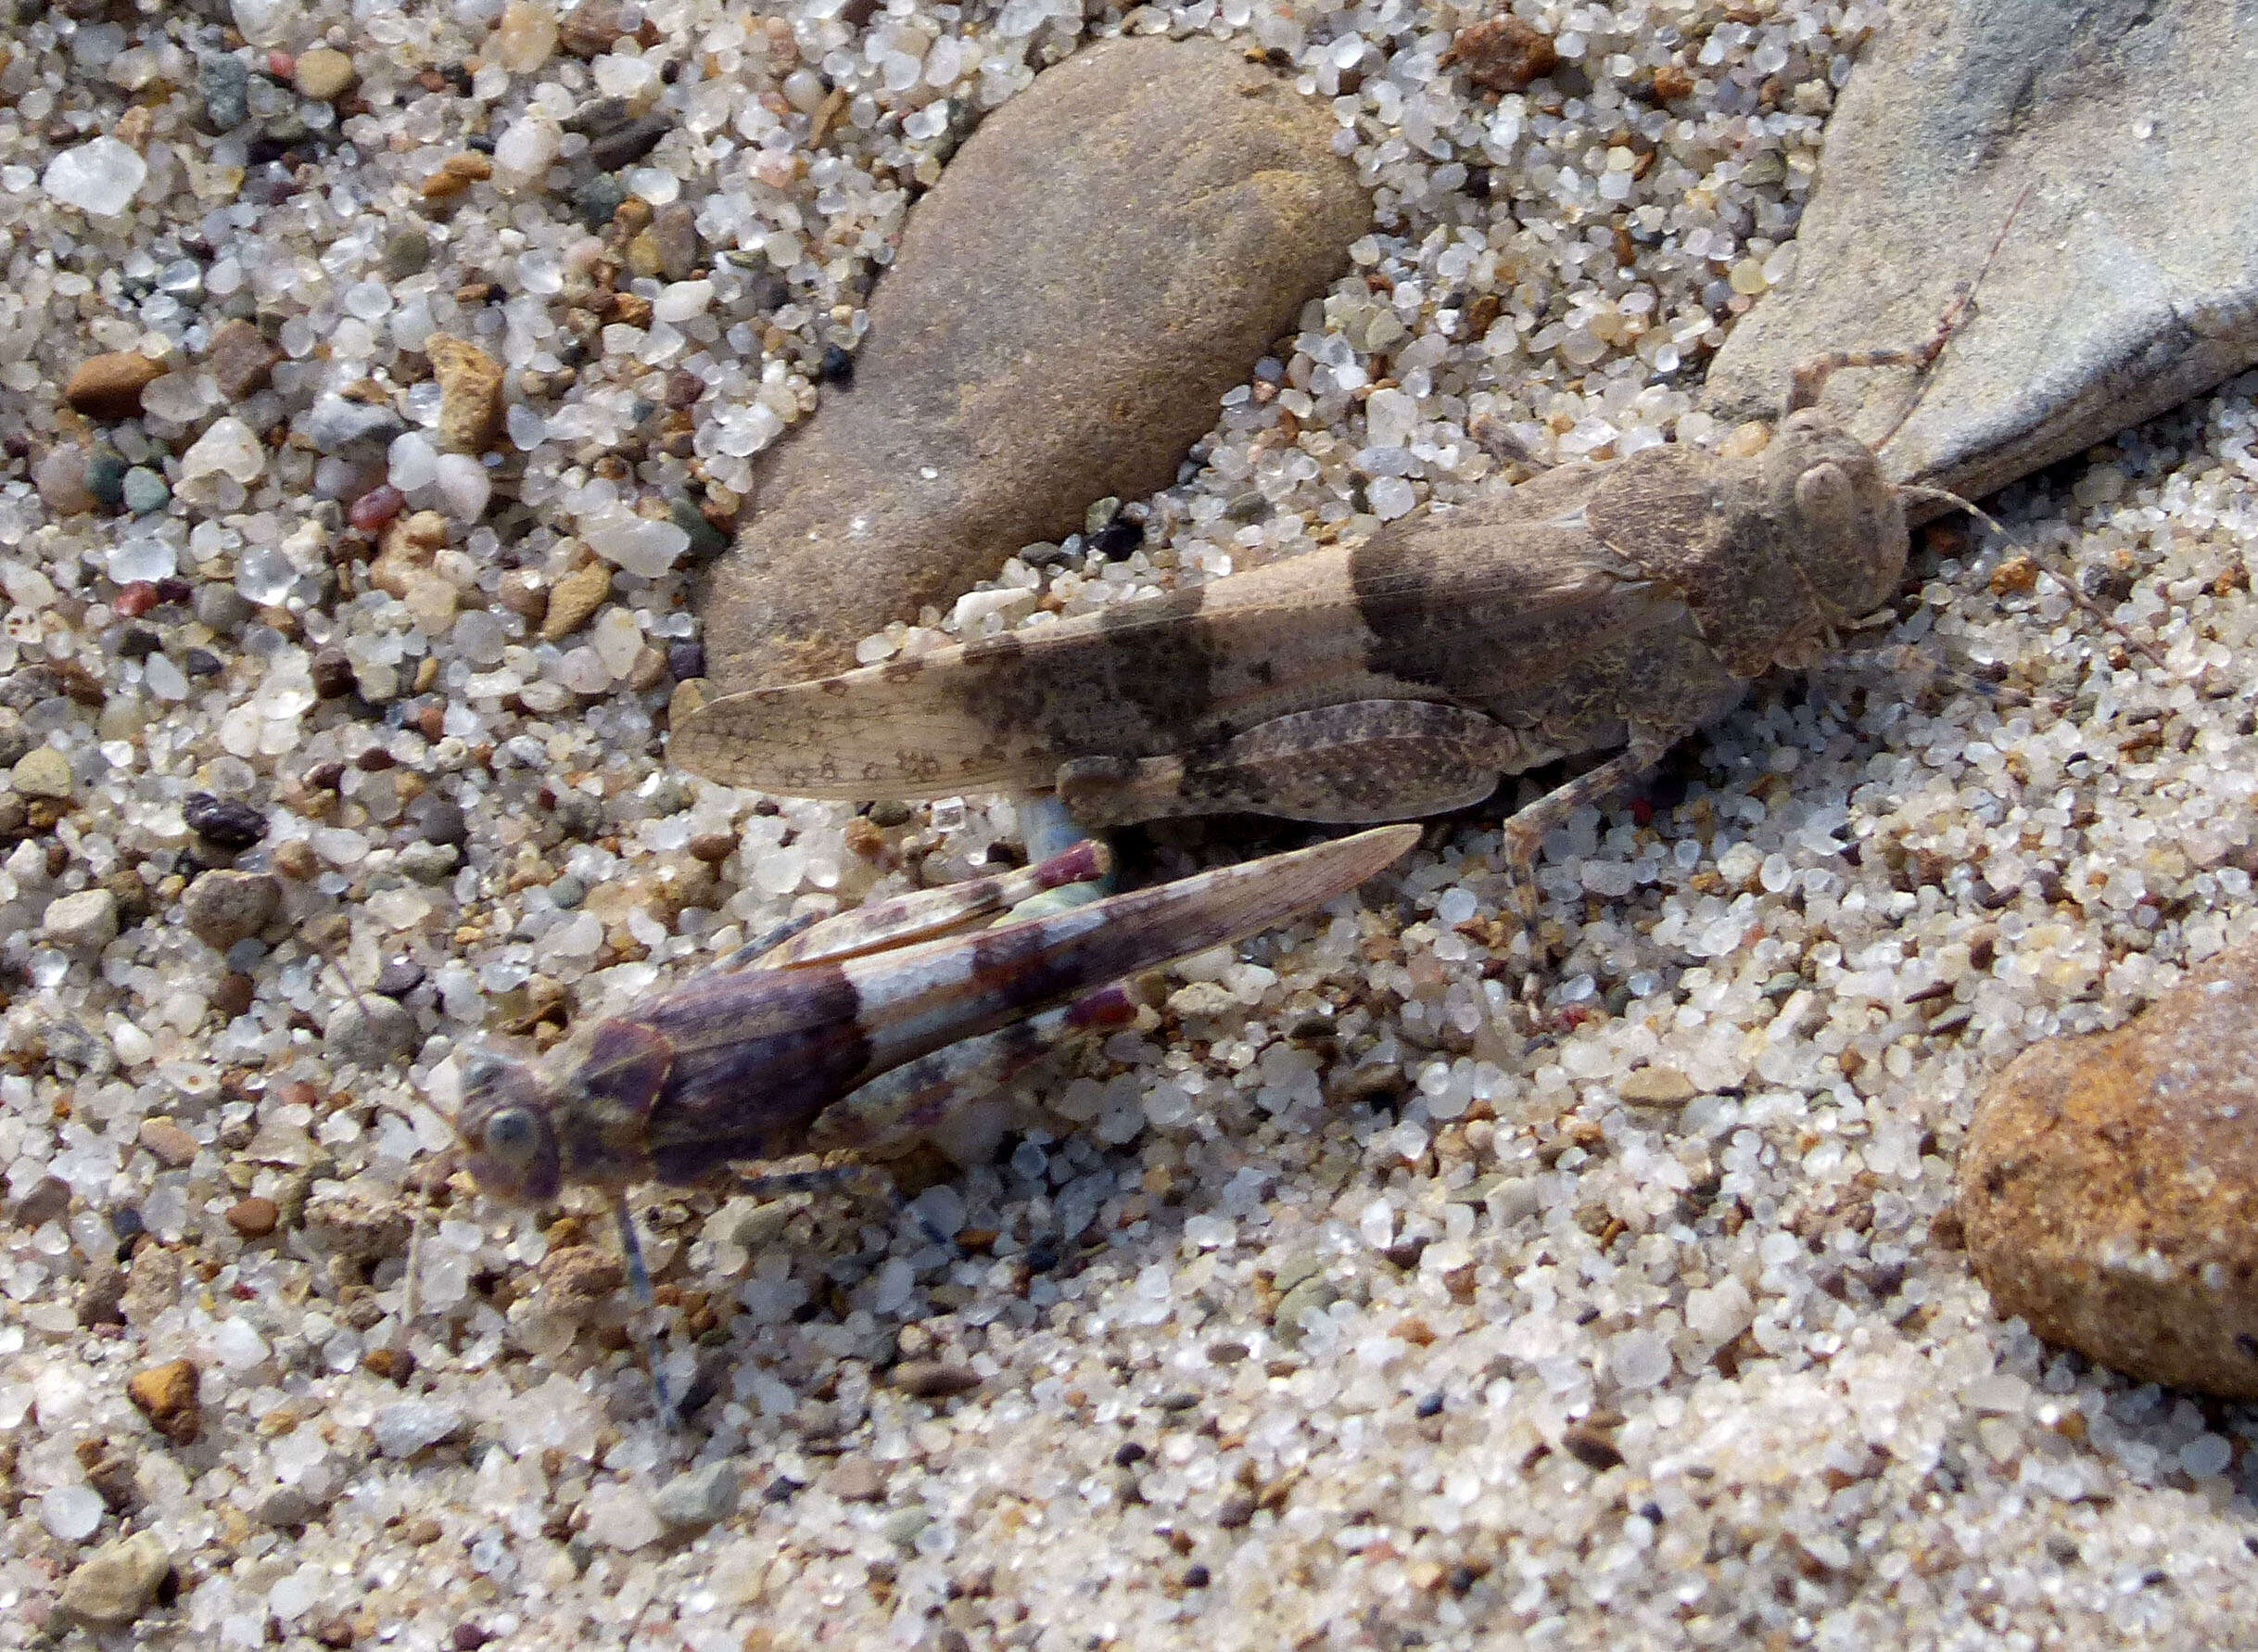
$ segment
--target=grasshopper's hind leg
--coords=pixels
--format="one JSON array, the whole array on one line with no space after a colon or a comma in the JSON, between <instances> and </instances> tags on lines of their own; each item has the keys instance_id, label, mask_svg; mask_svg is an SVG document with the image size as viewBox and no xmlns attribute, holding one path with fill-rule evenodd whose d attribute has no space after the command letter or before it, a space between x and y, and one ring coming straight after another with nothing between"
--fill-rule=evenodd
<instances>
[{"instance_id":1,"label":"grasshopper's hind leg","mask_svg":"<svg viewBox=\"0 0 2258 1652\"><path fill-rule=\"evenodd\" d=\"M1135 1002L1122 985L1108 985L1063 1006L943 1048L879 1074L826 1110L814 1124L808 1145L812 1150L867 1150L907 1139L933 1129L958 1108L996 1088L1046 1055L1061 1040L1079 1032L1122 1026L1135 1018Z\"/></svg>"},{"instance_id":2,"label":"grasshopper's hind leg","mask_svg":"<svg viewBox=\"0 0 2258 1652\"><path fill-rule=\"evenodd\" d=\"M1444 704L1410 700L1369 700L1283 715L1190 756L1129 760L1097 758L1070 762L1059 772L1058 795L1085 828L1195 814L1250 812L1327 823L1375 823L1443 813L1479 803L1493 792L1502 775L1530 766L1535 757L1514 731L1479 712Z\"/></svg>"},{"instance_id":3,"label":"grasshopper's hind leg","mask_svg":"<svg viewBox=\"0 0 2258 1652\"><path fill-rule=\"evenodd\" d=\"M1075 853L1091 835L1072 815L1056 794L1037 794L1020 796L1015 802L1022 839L1030 862L1040 864ZM1053 885L1019 901L996 923L1010 922L1089 903L1117 892L1117 882L1110 870L1110 848L1107 845L1109 869L1097 876Z\"/></svg>"}]
</instances>

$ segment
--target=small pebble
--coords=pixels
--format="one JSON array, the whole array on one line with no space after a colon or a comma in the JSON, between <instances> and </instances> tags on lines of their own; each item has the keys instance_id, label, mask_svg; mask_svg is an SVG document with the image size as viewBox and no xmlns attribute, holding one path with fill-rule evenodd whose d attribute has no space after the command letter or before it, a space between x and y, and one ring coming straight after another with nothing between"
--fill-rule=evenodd
<instances>
[{"instance_id":1,"label":"small pebble","mask_svg":"<svg viewBox=\"0 0 2258 1652\"><path fill-rule=\"evenodd\" d=\"M224 952L241 941L256 935L276 918L282 904L282 885L272 873L217 869L200 873L187 890L183 902L183 919L189 930L215 950Z\"/></svg>"},{"instance_id":2,"label":"small pebble","mask_svg":"<svg viewBox=\"0 0 2258 1652\"><path fill-rule=\"evenodd\" d=\"M88 1631L107 1633L126 1631L154 1604L173 1567L160 1537L146 1529L107 1543L71 1570L56 1601L63 1616Z\"/></svg>"},{"instance_id":3,"label":"small pebble","mask_svg":"<svg viewBox=\"0 0 2258 1652\"><path fill-rule=\"evenodd\" d=\"M403 422L390 408L333 395L319 399L298 422L298 429L321 453L335 454L360 444L389 442L403 431Z\"/></svg>"},{"instance_id":4,"label":"small pebble","mask_svg":"<svg viewBox=\"0 0 2258 1652\"><path fill-rule=\"evenodd\" d=\"M195 81L202 107L202 121L208 130L216 133L229 133L248 120L247 99L249 67L232 54L215 52L198 55Z\"/></svg>"},{"instance_id":5,"label":"small pebble","mask_svg":"<svg viewBox=\"0 0 2258 1652\"><path fill-rule=\"evenodd\" d=\"M437 793L426 792L417 798L407 810L407 819L427 844L460 847L468 841L470 831L466 815L461 806L450 798Z\"/></svg>"},{"instance_id":6,"label":"small pebble","mask_svg":"<svg viewBox=\"0 0 2258 1652\"><path fill-rule=\"evenodd\" d=\"M429 264L433 250L430 235L421 225L408 225L392 231L387 236L384 248L382 267L385 274L393 281L403 280L420 273Z\"/></svg>"},{"instance_id":7,"label":"small pebble","mask_svg":"<svg viewBox=\"0 0 2258 1652\"><path fill-rule=\"evenodd\" d=\"M1555 67L1559 57L1551 37L1532 24L1507 11L1460 28L1452 41L1452 52L1477 85L1499 93L1519 93Z\"/></svg>"},{"instance_id":8,"label":"small pebble","mask_svg":"<svg viewBox=\"0 0 2258 1652\"><path fill-rule=\"evenodd\" d=\"M65 388L64 398L70 409L100 422L118 422L140 415L145 388L167 372L165 365L137 351L112 351L88 358L75 370Z\"/></svg>"},{"instance_id":9,"label":"small pebble","mask_svg":"<svg viewBox=\"0 0 2258 1652\"><path fill-rule=\"evenodd\" d=\"M400 998L411 993L426 979L426 972L412 960L402 959L388 961L382 967L374 985L374 991L388 998Z\"/></svg>"},{"instance_id":10,"label":"small pebble","mask_svg":"<svg viewBox=\"0 0 2258 1652\"><path fill-rule=\"evenodd\" d=\"M206 355L206 364L222 396L231 402L244 400L268 388L273 368L283 357L254 324L239 318L230 318L213 329Z\"/></svg>"},{"instance_id":11,"label":"small pebble","mask_svg":"<svg viewBox=\"0 0 2258 1652\"><path fill-rule=\"evenodd\" d=\"M183 805L184 821L210 845L233 852L249 848L266 837L268 827L265 813L254 806L238 800L223 800L204 793L193 793Z\"/></svg>"},{"instance_id":12,"label":"small pebble","mask_svg":"<svg viewBox=\"0 0 2258 1652\"><path fill-rule=\"evenodd\" d=\"M352 60L346 53L328 47L316 47L297 55L293 76L295 87L301 95L317 102L333 102L343 95L355 83L357 73Z\"/></svg>"},{"instance_id":13,"label":"small pebble","mask_svg":"<svg viewBox=\"0 0 2258 1652\"><path fill-rule=\"evenodd\" d=\"M309 842L302 838L293 838L277 845L273 851L273 859L277 872L296 882L306 882L317 876L320 870L319 858Z\"/></svg>"},{"instance_id":14,"label":"small pebble","mask_svg":"<svg viewBox=\"0 0 2258 1652\"><path fill-rule=\"evenodd\" d=\"M945 1398L968 1392L981 1385L983 1379L968 1367L936 1360L907 1360L896 1365L890 1376L892 1386L904 1392L921 1398Z\"/></svg>"},{"instance_id":15,"label":"small pebble","mask_svg":"<svg viewBox=\"0 0 2258 1652\"><path fill-rule=\"evenodd\" d=\"M725 1459L678 1476L661 1488L652 1500L652 1509L666 1527L678 1533L694 1531L720 1522L735 1512L742 1484L737 1464Z\"/></svg>"},{"instance_id":16,"label":"small pebble","mask_svg":"<svg viewBox=\"0 0 2258 1652\"><path fill-rule=\"evenodd\" d=\"M69 800L73 795L74 785L68 759L53 746L40 745L28 752L12 766L11 772L14 789L25 796Z\"/></svg>"},{"instance_id":17,"label":"small pebble","mask_svg":"<svg viewBox=\"0 0 2258 1652\"><path fill-rule=\"evenodd\" d=\"M382 997L358 1003L349 1002L335 1013L327 1030L326 1044L332 1061L373 1068L414 1050L422 1038L413 1014L395 1001Z\"/></svg>"},{"instance_id":18,"label":"small pebble","mask_svg":"<svg viewBox=\"0 0 2258 1652\"><path fill-rule=\"evenodd\" d=\"M68 1211L71 1196L70 1185L60 1177L50 1175L43 1177L19 1201L13 1213L13 1220L21 1226L34 1229L62 1215Z\"/></svg>"},{"instance_id":19,"label":"small pebble","mask_svg":"<svg viewBox=\"0 0 2258 1652\"><path fill-rule=\"evenodd\" d=\"M202 1147L195 1137L171 1119L159 1115L145 1120L137 1129L137 1142L169 1169L184 1168L192 1163Z\"/></svg>"},{"instance_id":20,"label":"small pebble","mask_svg":"<svg viewBox=\"0 0 2258 1652\"><path fill-rule=\"evenodd\" d=\"M252 1196L237 1201L225 1212L225 1220L238 1234L247 1239L263 1238L273 1233L279 1222L279 1207L273 1200L260 1196Z\"/></svg>"},{"instance_id":21,"label":"small pebble","mask_svg":"<svg viewBox=\"0 0 2258 1652\"><path fill-rule=\"evenodd\" d=\"M659 1538L664 1529L648 1498L631 1485L602 1485L591 1491L582 1506L586 1517L585 1534L590 1542L622 1551L632 1551L643 1547Z\"/></svg>"},{"instance_id":22,"label":"small pebble","mask_svg":"<svg viewBox=\"0 0 2258 1652\"><path fill-rule=\"evenodd\" d=\"M558 642L577 630L607 601L613 583L612 569L600 561L589 561L566 575L552 586L539 632L544 641Z\"/></svg>"},{"instance_id":23,"label":"small pebble","mask_svg":"<svg viewBox=\"0 0 2258 1652\"><path fill-rule=\"evenodd\" d=\"M488 451L501 436L504 425L503 372L499 362L476 344L446 334L433 334L424 346L441 392L438 430L442 445L456 453L474 454Z\"/></svg>"},{"instance_id":24,"label":"small pebble","mask_svg":"<svg viewBox=\"0 0 2258 1652\"><path fill-rule=\"evenodd\" d=\"M159 1433L178 1446L193 1442L201 1430L198 1369L190 1359L180 1358L135 1372L127 1381L128 1397Z\"/></svg>"},{"instance_id":25,"label":"small pebble","mask_svg":"<svg viewBox=\"0 0 2258 1652\"><path fill-rule=\"evenodd\" d=\"M450 1437L465 1426L463 1414L452 1405L418 1400L405 1400L377 1407L369 1426L379 1454L389 1458L405 1458Z\"/></svg>"},{"instance_id":26,"label":"small pebble","mask_svg":"<svg viewBox=\"0 0 2258 1652\"><path fill-rule=\"evenodd\" d=\"M824 1480L824 1488L842 1502L874 1502L882 1500L885 1494L887 1477L883 1468L866 1456L856 1455L842 1460Z\"/></svg>"},{"instance_id":27,"label":"small pebble","mask_svg":"<svg viewBox=\"0 0 2258 1652\"><path fill-rule=\"evenodd\" d=\"M1629 1105L1657 1108L1677 1107L1702 1093L1682 1073L1672 1067L1651 1065L1632 1071L1618 1083L1618 1097Z\"/></svg>"},{"instance_id":28,"label":"small pebble","mask_svg":"<svg viewBox=\"0 0 2258 1652\"><path fill-rule=\"evenodd\" d=\"M115 896L108 888L94 888L65 896L49 903L42 919L42 935L53 944L73 951L95 951L105 947L120 934L120 912Z\"/></svg>"},{"instance_id":29,"label":"small pebble","mask_svg":"<svg viewBox=\"0 0 2258 1652\"><path fill-rule=\"evenodd\" d=\"M124 511L136 515L147 515L163 509L171 498L170 488L161 474L146 466L133 466L126 471L121 483L121 502Z\"/></svg>"},{"instance_id":30,"label":"small pebble","mask_svg":"<svg viewBox=\"0 0 2258 1652\"><path fill-rule=\"evenodd\" d=\"M106 511L115 512L124 508L124 478L132 467L122 455L108 448L100 448L89 455L83 472L83 488L96 504Z\"/></svg>"},{"instance_id":31,"label":"small pebble","mask_svg":"<svg viewBox=\"0 0 2258 1652\"><path fill-rule=\"evenodd\" d=\"M252 976L239 972L230 972L222 978L209 994L209 1002L224 1019L232 1019L247 1012L256 998L256 981Z\"/></svg>"}]
</instances>

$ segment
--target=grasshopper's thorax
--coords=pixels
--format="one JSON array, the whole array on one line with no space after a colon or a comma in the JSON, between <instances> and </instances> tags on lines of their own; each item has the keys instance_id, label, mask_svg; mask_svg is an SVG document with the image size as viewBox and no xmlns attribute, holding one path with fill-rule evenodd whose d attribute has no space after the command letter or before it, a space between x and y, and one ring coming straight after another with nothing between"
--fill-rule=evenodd
<instances>
[{"instance_id":1,"label":"grasshopper's thorax","mask_svg":"<svg viewBox=\"0 0 2258 1652\"><path fill-rule=\"evenodd\" d=\"M1807 407L1784 417L1760 458L1763 485L1773 521L1782 525L1787 548L1830 625L1847 625L1895 596L1909 547L1903 505L1872 451L1823 409Z\"/></svg>"},{"instance_id":2,"label":"grasshopper's thorax","mask_svg":"<svg viewBox=\"0 0 2258 1652\"><path fill-rule=\"evenodd\" d=\"M561 1079L524 1062L478 1050L464 1061L463 1101L456 1119L465 1165L483 1192L511 1202L535 1205L553 1201L567 1181L615 1190L649 1177L644 1114L571 1078Z\"/></svg>"}]
</instances>

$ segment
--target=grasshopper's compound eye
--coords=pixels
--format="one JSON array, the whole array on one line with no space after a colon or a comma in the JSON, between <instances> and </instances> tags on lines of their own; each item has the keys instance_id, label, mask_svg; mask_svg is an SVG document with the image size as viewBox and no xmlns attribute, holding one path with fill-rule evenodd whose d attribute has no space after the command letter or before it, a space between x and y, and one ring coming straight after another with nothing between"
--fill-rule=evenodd
<instances>
[{"instance_id":1,"label":"grasshopper's compound eye","mask_svg":"<svg viewBox=\"0 0 2258 1652\"><path fill-rule=\"evenodd\" d=\"M1820 462L1802 471L1794 484L1796 510L1806 526L1822 536L1847 532L1852 527L1856 508L1855 492L1851 480L1841 466L1832 462Z\"/></svg>"},{"instance_id":2,"label":"grasshopper's compound eye","mask_svg":"<svg viewBox=\"0 0 2258 1652\"><path fill-rule=\"evenodd\" d=\"M543 1143L540 1121L526 1108L512 1107L500 1110L487 1120L479 1141L486 1154L502 1168L522 1173L532 1168L542 1154Z\"/></svg>"}]
</instances>

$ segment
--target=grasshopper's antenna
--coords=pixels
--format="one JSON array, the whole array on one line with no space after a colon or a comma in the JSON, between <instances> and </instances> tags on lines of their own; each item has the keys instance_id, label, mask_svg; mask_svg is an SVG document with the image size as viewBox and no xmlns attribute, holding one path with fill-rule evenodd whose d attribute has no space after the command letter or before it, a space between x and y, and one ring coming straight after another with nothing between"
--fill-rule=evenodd
<instances>
[{"instance_id":1,"label":"grasshopper's antenna","mask_svg":"<svg viewBox=\"0 0 2258 1652\"><path fill-rule=\"evenodd\" d=\"M1928 339L1917 348L1830 352L1800 365L1794 371L1781 416L1817 404L1827 380L1836 370L1903 365L1911 367L1920 380L1914 393L1883 435L1870 444L1877 452L1895 438L1918 408L1928 388L1927 374L1964 319L1975 293L1999 252L2036 183L2019 192L1973 280L1957 284L1953 297Z\"/></svg>"},{"instance_id":2,"label":"grasshopper's antenna","mask_svg":"<svg viewBox=\"0 0 2258 1652\"><path fill-rule=\"evenodd\" d=\"M2038 553L2026 553L2040 570L2061 588L2072 604L2120 639L2125 646L2163 668L2167 663L2129 630L2122 622L2082 591L2072 576L2054 566ZM1946 489L1920 485L1904 485L1897 489L1901 496L1947 503L1969 515L2003 540L2014 542L1998 520L1961 496Z\"/></svg>"}]
</instances>

